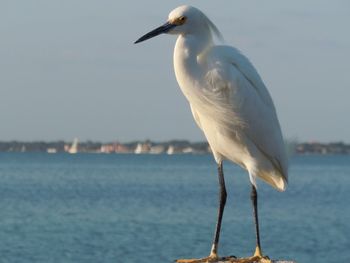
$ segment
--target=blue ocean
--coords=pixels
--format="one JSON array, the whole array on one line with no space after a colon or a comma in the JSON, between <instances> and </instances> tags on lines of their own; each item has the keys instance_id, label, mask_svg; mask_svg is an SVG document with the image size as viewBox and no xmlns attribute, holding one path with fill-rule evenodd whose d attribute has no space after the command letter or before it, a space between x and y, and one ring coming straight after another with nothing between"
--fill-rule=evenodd
<instances>
[{"instance_id":1,"label":"blue ocean","mask_svg":"<svg viewBox=\"0 0 350 263\"><path fill-rule=\"evenodd\" d=\"M78 154L0 153L0 262L12 263L21 262L30 263L38 262L91 263L104 262L125 263L154 262L172 262L178 258L204 257L209 253L213 236L217 212L218 198L218 183L215 163L211 155L128 155ZM349 262L350 255L350 156L334 156L295 156L290 159L290 182L286 192L280 193L262 182L258 184L259 210L262 250L273 259L291 259L300 262ZM228 194L228 198L223 221L219 251L220 255L250 256L255 250L255 238L248 176L242 169L229 163L223 163Z\"/></svg>"}]
</instances>

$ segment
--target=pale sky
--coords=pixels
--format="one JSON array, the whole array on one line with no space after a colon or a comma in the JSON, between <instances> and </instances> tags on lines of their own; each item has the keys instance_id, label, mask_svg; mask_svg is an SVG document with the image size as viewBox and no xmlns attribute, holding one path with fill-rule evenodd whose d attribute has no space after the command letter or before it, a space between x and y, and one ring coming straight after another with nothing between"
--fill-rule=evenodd
<instances>
[{"instance_id":1,"label":"pale sky","mask_svg":"<svg viewBox=\"0 0 350 263\"><path fill-rule=\"evenodd\" d=\"M107 141L115 140L128 141L139 139L150 139L159 141L173 139L204 140L203 135L194 123L188 104L178 87L173 71L172 56L176 36L163 35L138 45L132 44L135 40L152 29L164 23L170 11L181 4L189 4L200 8L220 29L227 43L240 49L255 65L273 97L285 138L296 138L302 141L350 141L350 62L350 2L346 0L330 1L311 0L281 1L242 0L210 1L122 1L50 0L24 1L0 0L0 140L70 140L74 138Z\"/></svg>"}]
</instances>

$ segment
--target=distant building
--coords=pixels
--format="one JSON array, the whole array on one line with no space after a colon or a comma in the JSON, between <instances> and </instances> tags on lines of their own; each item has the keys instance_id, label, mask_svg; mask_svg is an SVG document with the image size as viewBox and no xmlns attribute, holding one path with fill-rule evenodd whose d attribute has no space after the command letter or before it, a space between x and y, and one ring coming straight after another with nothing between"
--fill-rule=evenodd
<instances>
[{"instance_id":1,"label":"distant building","mask_svg":"<svg viewBox=\"0 0 350 263\"><path fill-rule=\"evenodd\" d=\"M165 152L165 147L162 145L158 145L154 146L151 146L149 153L152 154L160 154Z\"/></svg>"},{"instance_id":2,"label":"distant building","mask_svg":"<svg viewBox=\"0 0 350 263\"><path fill-rule=\"evenodd\" d=\"M182 153L193 153L194 151L195 150L191 147L187 147L182 149Z\"/></svg>"},{"instance_id":3,"label":"distant building","mask_svg":"<svg viewBox=\"0 0 350 263\"><path fill-rule=\"evenodd\" d=\"M47 153L57 153L57 149L55 148L47 148Z\"/></svg>"},{"instance_id":4,"label":"distant building","mask_svg":"<svg viewBox=\"0 0 350 263\"><path fill-rule=\"evenodd\" d=\"M316 142L311 142L309 143L302 143L297 145L296 148L296 153L301 154L349 154L350 152L350 145L347 145L341 142L337 143L328 143L328 144Z\"/></svg>"},{"instance_id":5,"label":"distant building","mask_svg":"<svg viewBox=\"0 0 350 263\"><path fill-rule=\"evenodd\" d=\"M147 143L138 143L134 151L135 154L139 154L148 153L150 152L151 146L149 142L145 142Z\"/></svg>"},{"instance_id":6,"label":"distant building","mask_svg":"<svg viewBox=\"0 0 350 263\"><path fill-rule=\"evenodd\" d=\"M122 144L118 143L116 143L115 146L115 152L118 153L129 153L132 151L129 148Z\"/></svg>"},{"instance_id":7,"label":"distant building","mask_svg":"<svg viewBox=\"0 0 350 263\"><path fill-rule=\"evenodd\" d=\"M100 152L103 153L128 153L132 151L127 147L117 142L115 143L105 144L101 145Z\"/></svg>"},{"instance_id":8,"label":"distant building","mask_svg":"<svg viewBox=\"0 0 350 263\"><path fill-rule=\"evenodd\" d=\"M110 153L114 152L114 145L107 144L103 144L102 146L101 144L100 153Z\"/></svg>"},{"instance_id":9,"label":"distant building","mask_svg":"<svg viewBox=\"0 0 350 263\"><path fill-rule=\"evenodd\" d=\"M156 154L160 154L164 153L169 154L206 154L212 152L207 142L196 142L192 143L185 140L176 140L161 142L143 141L145 142L135 141L123 144L117 142L107 143L95 142L91 141L81 142L80 143L76 137L73 142L69 143L62 141L46 142L42 141L30 142L13 141L7 142L0 142L0 152L44 152L51 153L62 152L75 153L79 152L100 153L134 153L138 154L143 153ZM313 141L313 142L298 143L296 142L288 143L289 152L294 154L350 154L350 145L343 142L322 143Z\"/></svg>"}]
</instances>

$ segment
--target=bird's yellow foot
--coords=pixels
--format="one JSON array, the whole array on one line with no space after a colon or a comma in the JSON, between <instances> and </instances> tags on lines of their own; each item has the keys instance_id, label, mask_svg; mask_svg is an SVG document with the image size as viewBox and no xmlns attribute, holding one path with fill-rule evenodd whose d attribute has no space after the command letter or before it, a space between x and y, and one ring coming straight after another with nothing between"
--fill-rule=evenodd
<instances>
[{"instance_id":1,"label":"bird's yellow foot","mask_svg":"<svg viewBox=\"0 0 350 263\"><path fill-rule=\"evenodd\" d=\"M243 258L239 258L227 261L227 263L229 262L230 263L272 263L272 262L268 257L264 257L252 256L253 257Z\"/></svg>"},{"instance_id":2,"label":"bird's yellow foot","mask_svg":"<svg viewBox=\"0 0 350 263\"><path fill-rule=\"evenodd\" d=\"M272 262L267 256L263 256L259 247L257 247L255 252L253 256L245 258L237 258L233 257L229 258L224 258L224 260L220 259L219 261L225 263L272 263Z\"/></svg>"},{"instance_id":3,"label":"bird's yellow foot","mask_svg":"<svg viewBox=\"0 0 350 263\"><path fill-rule=\"evenodd\" d=\"M260 247L257 246L254 254L252 257L244 258L238 258L234 260L229 261L229 262L234 263L272 263L272 261L267 256L263 256L261 251Z\"/></svg>"},{"instance_id":4,"label":"bird's yellow foot","mask_svg":"<svg viewBox=\"0 0 350 263\"><path fill-rule=\"evenodd\" d=\"M228 263L272 263L268 256L263 256L259 247L256 247L256 249L254 255L250 257L244 258L237 258L234 256L223 257L219 257L215 254L212 253L209 257L197 259L180 259L175 261L175 262L180 263Z\"/></svg>"},{"instance_id":5,"label":"bird's yellow foot","mask_svg":"<svg viewBox=\"0 0 350 263\"><path fill-rule=\"evenodd\" d=\"M262 263L272 263L272 262L269 258L268 256L263 256L261 250L259 246L257 246L253 257L257 257L258 259L259 260L256 262Z\"/></svg>"}]
</instances>

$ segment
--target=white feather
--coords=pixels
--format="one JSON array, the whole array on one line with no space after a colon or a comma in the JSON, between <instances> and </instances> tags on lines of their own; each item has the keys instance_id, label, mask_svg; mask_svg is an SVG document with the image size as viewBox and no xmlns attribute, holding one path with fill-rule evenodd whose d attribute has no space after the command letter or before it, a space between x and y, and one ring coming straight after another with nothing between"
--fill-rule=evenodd
<instances>
[{"instance_id":1,"label":"white feather","mask_svg":"<svg viewBox=\"0 0 350 263\"><path fill-rule=\"evenodd\" d=\"M212 149L215 158L218 163L227 158L248 170L252 184L256 185L255 178L260 178L281 191L285 190L287 183L287 157L279 123L273 102L269 93L259 75L249 60L236 49L228 46L215 46L213 42L213 32L217 35L219 31L207 17L202 29L194 34L181 34L176 43L174 54L174 66L177 79L181 89L191 105L191 110L198 125L203 131Z\"/></svg>"}]
</instances>

